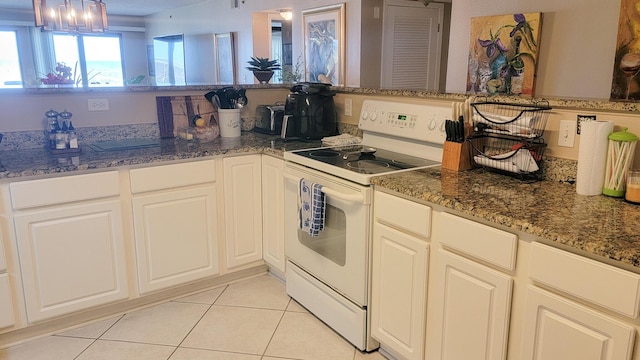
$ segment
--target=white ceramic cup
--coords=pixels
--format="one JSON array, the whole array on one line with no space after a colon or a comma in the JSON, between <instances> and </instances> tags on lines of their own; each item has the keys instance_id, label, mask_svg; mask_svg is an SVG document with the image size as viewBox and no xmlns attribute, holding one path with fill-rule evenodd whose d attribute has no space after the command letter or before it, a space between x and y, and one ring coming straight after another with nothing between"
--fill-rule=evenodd
<instances>
[{"instance_id":1,"label":"white ceramic cup","mask_svg":"<svg viewBox=\"0 0 640 360\"><path fill-rule=\"evenodd\" d=\"M239 137L241 134L241 116L240 118L241 109L218 109L218 119L220 130L220 137Z\"/></svg>"}]
</instances>

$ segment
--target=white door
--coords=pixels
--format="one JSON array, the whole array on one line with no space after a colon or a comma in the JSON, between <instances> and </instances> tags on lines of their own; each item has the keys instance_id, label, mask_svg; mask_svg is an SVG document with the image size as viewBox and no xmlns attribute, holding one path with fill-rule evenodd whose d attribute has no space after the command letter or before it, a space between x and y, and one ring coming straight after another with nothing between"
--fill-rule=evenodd
<instances>
[{"instance_id":1,"label":"white door","mask_svg":"<svg viewBox=\"0 0 640 360\"><path fill-rule=\"evenodd\" d=\"M382 88L395 89L410 89L432 91L438 90L442 41L442 32L440 28L444 18L444 5L432 2L425 7L421 1L408 1L386 0L384 9L382 51L382 65L381 82Z\"/></svg>"},{"instance_id":2,"label":"white door","mask_svg":"<svg viewBox=\"0 0 640 360\"><path fill-rule=\"evenodd\" d=\"M635 331L633 327L588 308L530 285L527 289L527 296L524 322L525 326L523 333L521 359L550 360L563 359L574 360L626 360L631 359Z\"/></svg>"},{"instance_id":3,"label":"white door","mask_svg":"<svg viewBox=\"0 0 640 360\"><path fill-rule=\"evenodd\" d=\"M13 311L13 304L10 286L9 281L9 277L7 273L1 273L0 278L0 329L15 325L14 324L15 322Z\"/></svg>"},{"instance_id":4,"label":"white door","mask_svg":"<svg viewBox=\"0 0 640 360\"><path fill-rule=\"evenodd\" d=\"M462 359L469 360L497 360L506 358L507 342L513 281L511 277L440 248L437 254L432 279L434 286L431 293L430 303L429 322L429 332L433 335L427 345L427 359L454 360Z\"/></svg>"},{"instance_id":5,"label":"white door","mask_svg":"<svg viewBox=\"0 0 640 360\"><path fill-rule=\"evenodd\" d=\"M358 305L364 307L367 303L367 290L369 247L371 196L371 189L317 171L287 163L285 169L285 248L287 258ZM300 229L298 218L298 204L299 182L302 177L310 181L322 185L326 200L325 219L325 226L318 236L311 236Z\"/></svg>"},{"instance_id":6,"label":"white door","mask_svg":"<svg viewBox=\"0 0 640 360\"><path fill-rule=\"evenodd\" d=\"M208 185L190 189L166 191L147 195L134 196L133 200L134 230L135 234L139 289L142 294L214 275L219 274L217 243L216 185Z\"/></svg>"},{"instance_id":7,"label":"white door","mask_svg":"<svg viewBox=\"0 0 640 360\"><path fill-rule=\"evenodd\" d=\"M284 274L286 261L285 257L284 242L284 180L283 176L284 168L284 161L270 156L262 155L262 188L263 210L263 256L266 263L271 267Z\"/></svg>"},{"instance_id":8,"label":"white door","mask_svg":"<svg viewBox=\"0 0 640 360\"><path fill-rule=\"evenodd\" d=\"M261 183L261 154L233 157L223 159L224 175L225 235L227 269L257 261L262 260L262 206Z\"/></svg>"},{"instance_id":9,"label":"white door","mask_svg":"<svg viewBox=\"0 0 640 360\"><path fill-rule=\"evenodd\" d=\"M120 200L113 200L25 212L14 217L28 320L34 322L123 299L128 297Z\"/></svg>"},{"instance_id":10,"label":"white door","mask_svg":"<svg viewBox=\"0 0 640 360\"><path fill-rule=\"evenodd\" d=\"M426 241L420 240L386 226L376 223L374 228L372 274L372 297L371 301L372 319L371 333L374 338L404 358L410 360L424 360L424 345L426 301L426 292L428 272L428 245Z\"/></svg>"}]
</instances>

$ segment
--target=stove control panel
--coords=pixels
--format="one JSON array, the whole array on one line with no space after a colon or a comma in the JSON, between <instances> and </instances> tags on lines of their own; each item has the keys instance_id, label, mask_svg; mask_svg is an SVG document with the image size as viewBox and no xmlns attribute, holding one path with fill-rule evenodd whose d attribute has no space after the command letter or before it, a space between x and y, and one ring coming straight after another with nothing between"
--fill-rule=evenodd
<instances>
[{"instance_id":1,"label":"stove control panel","mask_svg":"<svg viewBox=\"0 0 640 360\"><path fill-rule=\"evenodd\" d=\"M398 137L441 144L445 142L445 120L452 117L451 103L445 101L421 104L414 104L374 100L364 100L359 120L359 128L365 132L372 132L390 135Z\"/></svg>"}]
</instances>

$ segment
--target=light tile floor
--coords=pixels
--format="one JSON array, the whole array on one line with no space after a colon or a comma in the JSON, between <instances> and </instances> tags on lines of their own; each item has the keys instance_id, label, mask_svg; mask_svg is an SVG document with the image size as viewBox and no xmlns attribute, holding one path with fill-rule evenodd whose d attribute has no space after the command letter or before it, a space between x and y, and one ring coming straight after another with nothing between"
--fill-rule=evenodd
<instances>
[{"instance_id":1,"label":"light tile floor","mask_svg":"<svg viewBox=\"0 0 640 360\"><path fill-rule=\"evenodd\" d=\"M5 349L0 351L0 360L213 360L381 360L386 358L376 352L368 354L362 353L285 294L285 285L268 274L226 286L216 288L102 321Z\"/></svg>"}]
</instances>

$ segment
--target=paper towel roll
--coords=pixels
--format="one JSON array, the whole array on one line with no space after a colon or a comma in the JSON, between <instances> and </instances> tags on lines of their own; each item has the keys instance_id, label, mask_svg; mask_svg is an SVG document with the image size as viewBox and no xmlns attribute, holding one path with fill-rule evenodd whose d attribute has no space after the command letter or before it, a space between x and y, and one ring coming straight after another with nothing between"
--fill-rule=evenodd
<instances>
[{"instance_id":1,"label":"paper towel roll","mask_svg":"<svg viewBox=\"0 0 640 360\"><path fill-rule=\"evenodd\" d=\"M608 144L608 135L613 132L613 122L609 121L589 121L581 123L581 133L577 168L576 189L577 193L583 195L597 195L601 194L604 183L605 168Z\"/></svg>"}]
</instances>

